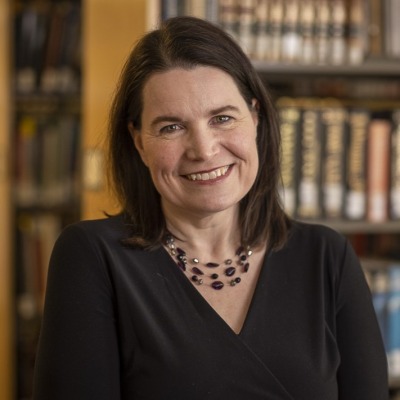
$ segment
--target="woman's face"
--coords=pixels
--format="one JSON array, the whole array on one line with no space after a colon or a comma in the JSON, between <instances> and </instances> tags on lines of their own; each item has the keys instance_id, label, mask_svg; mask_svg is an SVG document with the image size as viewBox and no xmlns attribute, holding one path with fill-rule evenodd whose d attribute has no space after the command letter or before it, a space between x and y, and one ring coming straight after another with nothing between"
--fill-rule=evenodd
<instances>
[{"instance_id":1,"label":"woman's face","mask_svg":"<svg viewBox=\"0 0 400 400\"><path fill-rule=\"evenodd\" d=\"M166 72L153 74L146 83L143 90L143 108L140 131L135 130L132 124L128 125L136 146L144 163L149 169L154 183L160 195L164 212L171 213L186 213L203 216L229 209L235 210L240 200L247 194L254 182L258 168L258 156L256 143L257 113L257 105L254 99L251 111L230 75L216 68L208 67L197 67L189 70L177 68Z\"/></svg>"}]
</instances>

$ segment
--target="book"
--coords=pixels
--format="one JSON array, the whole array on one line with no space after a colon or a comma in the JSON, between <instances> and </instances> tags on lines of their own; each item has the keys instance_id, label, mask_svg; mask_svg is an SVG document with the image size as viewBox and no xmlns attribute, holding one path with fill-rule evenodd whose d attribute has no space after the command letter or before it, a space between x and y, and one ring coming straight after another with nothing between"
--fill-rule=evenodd
<instances>
[{"instance_id":1,"label":"book","mask_svg":"<svg viewBox=\"0 0 400 400\"><path fill-rule=\"evenodd\" d=\"M331 7L330 30L330 60L333 64L337 65L344 64L346 61L347 44L346 41L346 30L347 16L345 0L331 0Z\"/></svg>"},{"instance_id":2,"label":"book","mask_svg":"<svg viewBox=\"0 0 400 400\"><path fill-rule=\"evenodd\" d=\"M314 0L301 0L300 4L299 19L299 28L301 40L300 62L310 64L315 61L315 15L316 9Z\"/></svg>"},{"instance_id":3,"label":"book","mask_svg":"<svg viewBox=\"0 0 400 400\"><path fill-rule=\"evenodd\" d=\"M242 48L248 56L252 58L254 53L255 43L255 29L257 6L257 0L242 0L240 5L237 8L237 30L238 40Z\"/></svg>"},{"instance_id":4,"label":"book","mask_svg":"<svg viewBox=\"0 0 400 400\"><path fill-rule=\"evenodd\" d=\"M298 204L297 215L301 218L318 218L322 216L321 209L321 153L322 149L320 131L321 133L321 115L318 103L306 99L302 104L301 136L300 143L299 175L298 192Z\"/></svg>"},{"instance_id":5,"label":"book","mask_svg":"<svg viewBox=\"0 0 400 400\"><path fill-rule=\"evenodd\" d=\"M345 207L345 216L351 220L361 220L366 217L367 201L366 195L367 189L367 175L366 170L367 162L366 158L367 144L367 136L368 126L370 119L370 111L363 109L353 109L349 111L348 123L349 127L348 142L346 184Z\"/></svg>"},{"instance_id":6,"label":"book","mask_svg":"<svg viewBox=\"0 0 400 400\"><path fill-rule=\"evenodd\" d=\"M385 222L388 218L389 184L390 158L391 123L388 119L374 118L370 122L368 128L367 174L367 219L371 222Z\"/></svg>"},{"instance_id":7,"label":"book","mask_svg":"<svg viewBox=\"0 0 400 400\"><path fill-rule=\"evenodd\" d=\"M284 0L284 8L282 29L282 33L281 46L282 44L281 57L282 61L289 62L296 62L300 59L301 41L299 22L299 4L298 0Z\"/></svg>"},{"instance_id":8,"label":"book","mask_svg":"<svg viewBox=\"0 0 400 400\"><path fill-rule=\"evenodd\" d=\"M395 109L392 113L393 126L391 142L391 155L390 188L390 218L397 220L400 218L400 109Z\"/></svg>"},{"instance_id":9,"label":"book","mask_svg":"<svg viewBox=\"0 0 400 400\"><path fill-rule=\"evenodd\" d=\"M282 31L284 12L284 5L283 0L270 0L269 13L270 46L265 56L268 61L277 62L281 60L281 47Z\"/></svg>"},{"instance_id":10,"label":"book","mask_svg":"<svg viewBox=\"0 0 400 400\"><path fill-rule=\"evenodd\" d=\"M238 13L237 6L235 0L219 0L219 25L230 35L235 39L238 40L237 23Z\"/></svg>"},{"instance_id":11,"label":"book","mask_svg":"<svg viewBox=\"0 0 400 400\"><path fill-rule=\"evenodd\" d=\"M400 376L400 264L393 264L388 268L389 280L389 288L387 308L388 309L387 338L387 346L389 370L390 376L395 377Z\"/></svg>"},{"instance_id":12,"label":"book","mask_svg":"<svg viewBox=\"0 0 400 400\"><path fill-rule=\"evenodd\" d=\"M348 35L348 45L347 43L348 50L347 59L350 64L359 64L363 62L365 58L368 46L367 41L368 36L367 29L367 3L363 0L350 0L349 4L348 19L348 24L349 28Z\"/></svg>"},{"instance_id":13,"label":"book","mask_svg":"<svg viewBox=\"0 0 400 400\"><path fill-rule=\"evenodd\" d=\"M383 48L383 32L384 28L383 19L383 4L382 0L369 0L368 15L368 50L367 52L369 56L374 57L382 57L384 49Z\"/></svg>"},{"instance_id":14,"label":"book","mask_svg":"<svg viewBox=\"0 0 400 400\"><path fill-rule=\"evenodd\" d=\"M297 185L298 179L297 174L298 168L298 149L301 125L301 111L294 99L288 98L280 98L277 103L279 110L282 154L281 157L281 172L282 180L280 190L281 197L285 212L290 216L294 217L297 209Z\"/></svg>"},{"instance_id":15,"label":"book","mask_svg":"<svg viewBox=\"0 0 400 400\"><path fill-rule=\"evenodd\" d=\"M323 148L322 155L322 204L324 217L329 218L338 218L343 216L345 192L346 167L347 129L347 113L346 109L335 102L331 102L321 109L322 141Z\"/></svg>"},{"instance_id":16,"label":"book","mask_svg":"<svg viewBox=\"0 0 400 400\"><path fill-rule=\"evenodd\" d=\"M269 13L269 0L258 0L257 5L257 11L255 15L255 39L253 59L257 60L264 60L267 58L268 50L270 43Z\"/></svg>"},{"instance_id":17,"label":"book","mask_svg":"<svg viewBox=\"0 0 400 400\"><path fill-rule=\"evenodd\" d=\"M388 271L385 269L375 270L371 275L371 280L370 285L374 309L377 316L377 318L382 337L384 343L385 349L388 349L388 310L389 280Z\"/></svg>"},{"instance_id":18,"label":"book","mask_svg":"<svg viewBox=\"0 0 400 400\"><path fill-rule=\"evenodd\" d=\"M321 0L316 7L315 22L315 34L316 56L316 61L320 64L324 64L328 62L329 58L329 29L331 17L331 14L328 0Z\"/></svg>"}]
</instances>

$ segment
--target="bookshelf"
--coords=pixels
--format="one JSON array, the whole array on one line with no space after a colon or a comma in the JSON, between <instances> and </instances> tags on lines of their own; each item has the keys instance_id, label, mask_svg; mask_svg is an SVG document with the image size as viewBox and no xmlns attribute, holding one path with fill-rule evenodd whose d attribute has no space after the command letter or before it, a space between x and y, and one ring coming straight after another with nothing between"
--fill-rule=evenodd
<instances>
[{"instance_id":1,"label":"bookshelf","mask_svg":"<svg viewBox=\"0 0 400 400\"><path fill-rule=\"evenodd\" d=\"M11 87L5 83L10 82L10 72L9 57L3 57L3 55L9 54L10 45L9 38L10 21L9 17L10 13L10 7L7 0L0 0L0 118L0 197L1 201L0 214L0 237L2 238L0 246L0 319L2 328L0 330L0 398L7 400L12 399L14 395L14 378L13 374L14 366L14 357L13 353L14 345L14 328L12 281L13 277L11 265L12 265L12 241L10 233L12 231L11 206L11 184L9 170L9 164L10 144L9 140L11 107L10 102Z\"/></svg>"},{"instance_id":2,"label":"bookshelf","mask_svg":"<svg viewBox=\"0 0 400 400\"><path fill-rule=\"evenodd\" d=\"M108 190L104 174L104 145L108 110L117 78L129 50L142 33L156 20L153 15L156 2L143 0L116 0L112 2L105 0L44 0L28 2L13 0L0 0L0 110L0 196L2 203L0 213L2 241L0 248L0 318L2 328L0 332L0 396L2 400L29 399L31 394L32 375L46 271L41 270L42 278L38 288L31 285L32 279L37 281L37 275L29 277L35 267L45 268L46 261L42 265L27 263L33 241L40 239L44 246L40 251L48 253L61 227L78 219L104 218L104 212L116 212L118 207ZM27 6L32 13L31 17L40 21L47 18L55 8L62 14L76 5L79 9L79 25L75 24L77 20L69 20L68 28L73 25L80 33L79 43L72 44L80 50L79 59L74 60L73 72L56 68L54 49L64 46L53 46L53 56L48 54L40 68L22 68L20 62L27 62L14 39L14 29ZM54 151L46 154L48 149L65 148L72 135L62 135L68 131L74 134L73 148L63 162L74 171L69 180L43 173L60 169L42 166L34 173L41 178L35 184L21 185L20 179L28 169L19 164L20 157L33 147L39 147L39 142L31 146L38 131L47 144L39 151L47 157L33 157L41 162L58 163L64 156L64 152ZM52 180L64 183L57 188L44 186L43 181ZM35 300L29 290L39 297ZM53 24L58 29L62 24ZM67 35L72 40L72 32ZM118 29L114 28L118 20Z\"/></svg>"},{"instance_id":3,"label":"bookshelf","mask_svg":"<svg viewBox=\"0 0 400 400\"><path fill-rule=\"evenodd\" d=\"M5 204L0 210L0 228L3 240L0 248L0 320L9 322L6 329L0 331L0 399L13 400L18 389L14 387L14 371L19 368L16 359L13 327L15 300L11 282L14 278L15 261L13 257L15 230L12 219L15 211L11 191L12 181L9 169L8 153L12 155L10 135L13 123L12 116L16 108L22 110L26 108L39 107L39 111L51 106L63 110L68 109L80 116L79 175L79 189L71 218L93 219L103 217L105 211L111 213L118 210L118 206L109 191L104 176L105 139L108 109L118 75L129 50L140 35L156 24L162 12L161 2L157 0L82 0L81 85L79 93L67 99L60 97L44 98L38 95L14 97L5 85L0 85L0 199L6 199ZM356 65L343 64L339 65L308 65L276 61L254 60L255 67L278 95L302 95L305 89L307 95L314 94L316 80L338 79L342 82L364 79L370 82L390 79L400 81L400 60L377 56ZM381 223L372 223L365 221L355 221L318 219L314 221L332 226L348 235L368 236L371 241L386 234L400 241L400 221L385 221ZM10 60L12 52L9 36L13 0L0 0L0 82L9 82L12 71ZM26 207L26 212L41 212L62 213L66 210L55 205L50 208L44 205L34 208ZM380 98L378 108L398 105L399 99ZM400 387L399 379L391 377L391 387L396 388ZM346 101L362 103L363 99L348 99ZM306 79L307 84L299 82ZM118 20L118 29L114 28Z\"/></svg>"}]
</instances>

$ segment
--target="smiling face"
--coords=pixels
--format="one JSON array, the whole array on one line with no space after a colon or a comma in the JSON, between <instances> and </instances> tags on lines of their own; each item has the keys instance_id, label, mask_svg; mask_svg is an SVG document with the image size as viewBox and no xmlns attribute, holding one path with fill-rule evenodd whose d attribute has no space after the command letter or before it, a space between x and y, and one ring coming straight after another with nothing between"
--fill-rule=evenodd
<instances>
[{"instance_id":1,"label":"smiling face","mask_svg":"<svg viewBox=\"0 0 400 400\"><path fill-rule=\"evenodd\" d=\"M181 213L201 216L208 215L226 210L236 211L240 200L247 194L254 182L258 168L258 156L256 143L257 123L256 100L250 108L242 96L230 75L216 68L202 66L188 70L178 68L152 75L146 83L143 92L143 108L140 131L134 129L131 123L129 126L135 145L151 174L155 186L161 197L163 210L166 215Z\"/></svg>"}]
</instances>

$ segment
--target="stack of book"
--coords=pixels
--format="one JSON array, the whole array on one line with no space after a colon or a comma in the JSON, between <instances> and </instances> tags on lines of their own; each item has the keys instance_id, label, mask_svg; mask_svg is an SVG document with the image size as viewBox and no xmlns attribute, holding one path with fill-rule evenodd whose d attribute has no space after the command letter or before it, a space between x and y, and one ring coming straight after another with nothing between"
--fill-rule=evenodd
<instances>
[{"instance_id":1,"label":"stack of book","mask_svg":"<svg viewBox=\"0 0 400 400\"><path fill-rule=\"evenodd\" d=\"M344 107L338 100L329 99L293 98L280 98L278 102L282 140L282 197L285 209L289 215L303 219L336 219L363 220L371 222L386 222L387 220L400 218L400 110L377 113L364 109Z\"/></svg>"},{"instance_id":2,"label":"stack of book","mask_svg":"<svg viewBox=\"0 0 400 400\"><path fill-rule=\"evenodd\" d=\"M17 92L26 94L35 92L54 93L75 93L79 90L80 72L80 39L81 35L80 6L78 2L62 1L58 2L31 2L21 5L17 8L14 29L15 51L15 86Z\"/></svg>"},{"instance_id":3,"label":"stack of book","mask_svg":"<svg viewBox=\"0 0 400 400\"><path fill-rule=\"evenodd\" d=\"M271 62L318 64L358 64L363 62L366 57L400 57L399 38L400 9L398 0L226 0L163 0L161 4L161 17L165 19L178 15L190 15L209 20L221 26L236 39L251 58Z\"/></svg>"},{"instance_id":4,"label":"stack of book","mask_svg":"<svg viewBox=\"0 0 400 400\"><path fill-rule=\"evenodd\" d=\"M389 373L391 378L400 378L400 262L387 262L384 267L380 266L367 272L367 276L371 289L373 302L387 353L388 359Z\"/></svg>"},{"instance_id":5,"label":"stack of book","mask_svg":"<svg viewBox=\"0 0 400 400\"><path fill-rule=\"evenodd\" d=\"M73 204L78 193L79 181L79 150L80 122L78 117L74 115L55 116L51 118L45 115L36 114L22 114L18 117L14 139L15 156L14 161L14 192L16 203L21 207L56 207Z\"/></svg>"}]
</instances>

